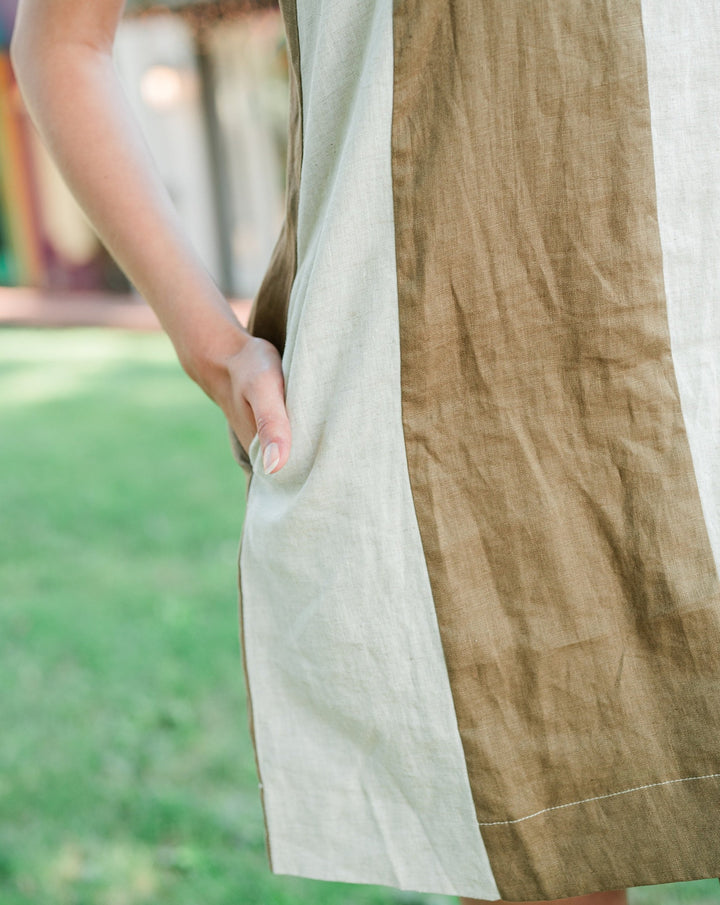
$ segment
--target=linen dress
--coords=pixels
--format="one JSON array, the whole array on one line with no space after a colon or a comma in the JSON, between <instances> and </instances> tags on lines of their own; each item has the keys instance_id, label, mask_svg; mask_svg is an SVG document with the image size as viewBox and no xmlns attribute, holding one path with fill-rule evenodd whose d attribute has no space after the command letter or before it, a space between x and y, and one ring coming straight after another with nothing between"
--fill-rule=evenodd
<instances>
[{"instance_id":1,"label":"linen dress","mask_svg":"<svg viewBox=\"0 0 720 905\"><path fill-rule=\"evenodd\" d=\"M281 0L291 68L286 218L250 316L249 329L281 350L293 446L288 463L276 474L264 475L257 433L246 454L231 431L234 454L247 473L247 507L239 551L240 617L249 708L270 865L274 873L491 899L536 900L720 876L720 5L708 0Z\"/></svg>"}]
</instances>

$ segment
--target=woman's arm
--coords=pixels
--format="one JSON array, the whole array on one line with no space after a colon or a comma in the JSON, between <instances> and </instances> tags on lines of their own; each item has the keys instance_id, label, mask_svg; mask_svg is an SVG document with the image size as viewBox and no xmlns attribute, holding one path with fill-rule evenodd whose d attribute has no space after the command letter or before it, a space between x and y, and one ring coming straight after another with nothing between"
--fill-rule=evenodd
<instances>
[{"instance_id":1,"label":"woman's arm","mask_svg":"<svg viewBox=\"0 0 720 905\"><path fill-rule=\"evenodd\" d=\"M267 471L276 471L286 462L290 449L290 427L284 403L284 388L280 354L274 345L245 331L189 241L124 93L111 55L125 0L20 0L9 52L18 85L33 122L73 194L110 253L156 313L173 344L183 369L219 405L245 450L257 429ZM270 460L278 456L276 468Z\"/></svg>"}]
</instances>

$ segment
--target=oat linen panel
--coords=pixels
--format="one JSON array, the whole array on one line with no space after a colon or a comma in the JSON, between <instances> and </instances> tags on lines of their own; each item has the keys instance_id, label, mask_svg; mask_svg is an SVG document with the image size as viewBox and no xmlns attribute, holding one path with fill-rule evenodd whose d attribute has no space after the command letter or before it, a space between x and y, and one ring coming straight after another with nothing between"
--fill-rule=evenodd
<instances>
[{"instance_id":1,"label":"oat linen panel","mask_svg":"<svg viewBox=\"0 0 720 905\"><path fill-rule=\"evenodd\" d=\"M250 483L240 562L245 656L273 872L325 879L386 884L408 889L499 898L478 829L408 479L400 411L398 311L396 289L390 147L393 66L392 2L322 2L284 8L290 20L297 11L304 138L297 234L297 273L290 298L283 361L293 440L292 458L276 476L262 474L257 436L248 450L255 470Z\"/></svg>"}]
</instances>

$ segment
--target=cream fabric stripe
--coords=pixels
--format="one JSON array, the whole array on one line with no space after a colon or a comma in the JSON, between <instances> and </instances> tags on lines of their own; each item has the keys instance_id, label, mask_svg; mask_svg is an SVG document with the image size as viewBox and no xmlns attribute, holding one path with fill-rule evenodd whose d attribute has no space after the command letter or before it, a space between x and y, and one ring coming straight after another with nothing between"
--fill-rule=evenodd
<instances>
[{"instance_id":1,"label":"cream fabric stripe","mask_svg":"<svg viewBox=\"0 0 720 905\"><path fill-rule=\"evenodd\" d=\"M662 0L642 0L642 12L645 37L658 212L673 361L703 509L715 560L720 572L720 52L720 6L707 0L689 0L681 4L669 4Z\"/></svg>"},{"instance_id":2,"label":"cream fabric stripe","mask_svg":"<svg viewBox=\"0 0 720 905\"><path fill-rule=\"evenodd\" d=\"M273 872L331 880L385 884L405 889L497 899L499 895L478 828L409 483L401 423L399 345L391 171L391 123L393 71L392 0L312 0L298 9L304 140L298 219L298 268L290 299L283 365L294 444L289 462L277 475L263 475L257 436L248 450L253 465L240 558L246 657Z\"/></svg>"}]
</instances>

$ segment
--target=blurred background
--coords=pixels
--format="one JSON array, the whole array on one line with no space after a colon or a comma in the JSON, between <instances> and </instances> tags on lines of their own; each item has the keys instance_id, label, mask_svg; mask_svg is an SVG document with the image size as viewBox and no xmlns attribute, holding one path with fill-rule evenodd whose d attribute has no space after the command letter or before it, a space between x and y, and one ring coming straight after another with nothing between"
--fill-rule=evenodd
<instances>
[{"instance_id":1,"label":"blurred background","mask_svg":"<svg viewBox=\"0 0 720 905\"><path fill-rule=\"evenodd\" d=\"M220 288L232 299L247 300L257 290L283 217L287 114L287 61L281 17L274 3L261 0L233 0L153 6L129 0L115 43L115 63L128 98L187 231ZM2 295L3 319L27 320L46 303L53 306L45 317L71 317L70 304L83 302L126 303L133 301L134 290L97 238L55 168L25 111L7 54L17 0L0 0L0 286L35 290Z\"/></svg>"},{"instance_id":2,"label":"blurred background","mask_svg":"<svg viewBox=\"0 0 720 905\"><path fill-rule=\"evenodd\" d=\"M245 476L231 455L224 417L185 375L151 311L101 245L34 132L17 89L7 54L16 0L0 2L0 905L239 905L449 903L457 900L374 887L272 875L268 869L261 807L248 724L238 628L236 559L244 514ZM187 230L212 275L244 321L270 256L283 219L288 95L285 35L277 5L259 0L156 4L129 1L116 43L117 72ZM719 901L717 880L632 890L632 904Z\"/></svg>"}]
</instances>

